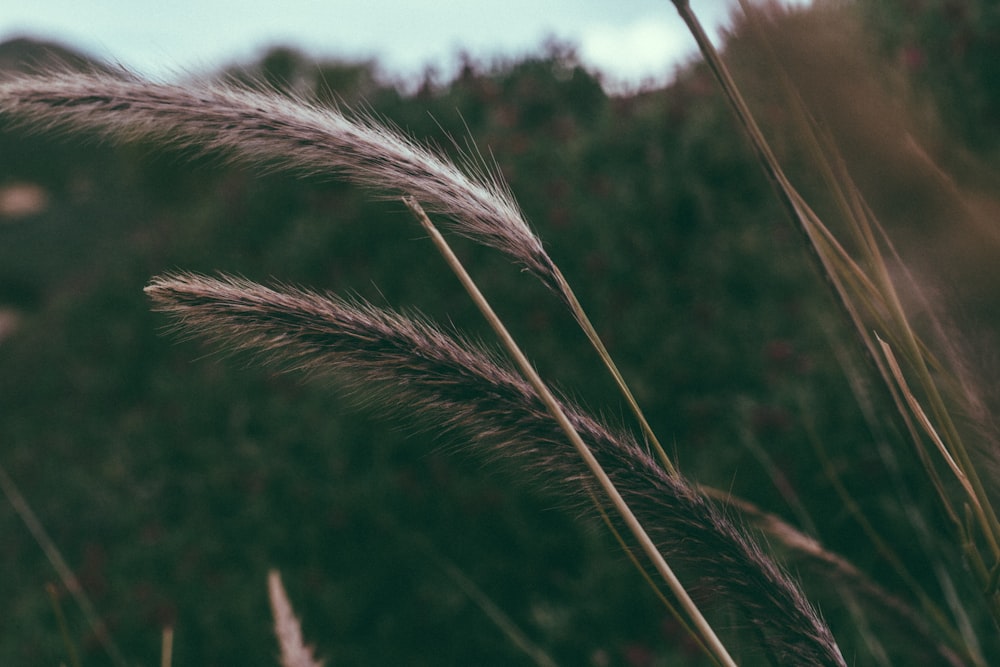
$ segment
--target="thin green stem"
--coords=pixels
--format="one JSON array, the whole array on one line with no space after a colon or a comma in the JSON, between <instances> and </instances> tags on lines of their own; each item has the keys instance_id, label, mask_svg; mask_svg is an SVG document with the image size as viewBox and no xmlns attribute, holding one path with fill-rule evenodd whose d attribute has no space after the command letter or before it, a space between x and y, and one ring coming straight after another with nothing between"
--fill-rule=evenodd
<instances>
[{"instance_id":1,"label":"thin green stem","mask_svg":"<svg viewBox=\"0 0 1000 667\"><path fill-rule=\"evenodd\" d=\"M553 265L554 277L561 293L566 300L574 316L614 379L620 391L626 400L639 423L643 433L667 472L671 475L677 475L676 469L654 432L603 342L566 279L558 268Z\"/></svg>"},{"instance_id":2,"label":"thin green stem","mask_svg":"<svg viewBox=\"0 0 1000 667\"><path fill-rule=\"evenodd\" d=\"M60 632L68 654L70 662L74 667L81 667L81 665L77 651L70 637L68 625L60 603L58 593L55 585L50 583L46 587L47 592L50 599Z\"/></svg>"}]
</instances>

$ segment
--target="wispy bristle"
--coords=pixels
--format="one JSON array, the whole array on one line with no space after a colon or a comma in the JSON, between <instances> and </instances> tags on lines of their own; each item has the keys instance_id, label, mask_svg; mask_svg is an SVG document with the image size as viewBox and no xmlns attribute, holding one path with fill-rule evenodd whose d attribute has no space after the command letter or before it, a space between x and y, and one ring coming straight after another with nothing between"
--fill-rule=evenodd
<instances>
[{"instance_id":1,"label":"wispy bristle","mask_svg":"<svg viewBox=\"0 0 1000 667\"><path fill-rule=\"evenodd\" d=\"M589 508L594 484L587 470L528 383L495 356L415 318L327 295L282 287L274 290L242 279L181 274L158 277L146 289L159 310L172 314L182 331L223 344L226 349L250 351L281 366L318 374L333 373L369 396L391 391L391 399L381 405L434 418L434 425L460 432L491 456L511 459L572 502ZM698 582L702 590L736 606L758 633L768 654L781 665L843 665L843 660L829 631L793 583L744 532L678 475L669 476L630 435L613 431L564 399L563 410L665 556Z\"/></svg>"},{"instance_id":2,"label":"wispy bristle","mask_svg":"<svg viewBox=\"0 0 1000 667\"><path fill-rule=\"evenodd\" d=\"M420 146L397 131L364 116L349 117L334 109L321 107L271 92L196 83L177 85L150 82L127 75L56 73L44 75L17 77L0 82L0 115L28 127L39 129L86 130L117 141L150 140L195 154L217 154L235 161L311 174L343 174L361 184L384 193L411 195L432 211L449 217L454 231L501 250L553 287L555 281L552 262L498 176L468 157L465 161L473 173L464 172L436 152Z\"/></svg>"}]
</instances>

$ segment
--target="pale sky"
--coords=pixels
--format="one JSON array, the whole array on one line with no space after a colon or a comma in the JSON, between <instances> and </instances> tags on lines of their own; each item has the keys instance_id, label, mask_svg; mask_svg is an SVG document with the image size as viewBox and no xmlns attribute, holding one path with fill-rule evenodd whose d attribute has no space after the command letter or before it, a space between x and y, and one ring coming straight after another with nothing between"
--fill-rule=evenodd
<instances>
[{"instance_id":1,"label":"pale sky","mask_svg":"<svg viewBox=\"0 0 1000 667\"><path fill-rule=\"evenodd\" d=\"M21 35L56 40L107 60L116 61L150 76L166 77L179 72L204 72L255 57L270 45L296 45L311 55L353 59L377 57L389 74L417 74L431 63L447 74L462 48L476 57L515 56L536 50L550 34L576 44L585 62L633 85L650 76L661 81L669 76L675 64L694 51L694 43L669 0L501 0L497 1L383 0L0 0L0 41ZM730 0L690 0L713 36L729 14Z\"/></svg>"}]
</instances>

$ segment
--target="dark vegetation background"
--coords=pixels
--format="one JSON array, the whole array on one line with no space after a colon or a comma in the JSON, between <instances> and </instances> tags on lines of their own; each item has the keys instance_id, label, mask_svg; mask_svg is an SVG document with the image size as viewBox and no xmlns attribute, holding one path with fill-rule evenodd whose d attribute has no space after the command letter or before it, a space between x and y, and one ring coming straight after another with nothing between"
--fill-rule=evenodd
<instances>
[{"instance_id":1,"label":"dark vegetation background","mask_svg":"<svg viewBox=\"0 0 1000 667\"><path fill-rule=\"evenodd\" d=\"M81 138L34 136L0 125L0 431L0 458L56 541L130 661L156 664L162 626L176 627L175 664L276 665L265 586L266 570L279 567L308 637L331 665L526 665L526 660L424 550L428 546L454 563L562 664L677 665L702 661L603 530L576 517L512 470L462 453L462 443L380 418L377 406L358 406L331 385L273 373L164 334L166 319L151 312L141 290L151 276L171 269L229 272L363 295L378 304L416 309L487 337L478 315L400 202L382 202L339 180L266 176L137 145L114 147ZM908 557L909 536L833 349L852 345L793 228L781 213L704 66L692 61L668 87L609 97L565 44L551 42L523 61L485 63L469 59L453 81L429 77L406 94L379 79L376 63L318 62L287 48L228 72L302 94L369 107L410 134L454 154L452 140L488 151L591 314L656 429L688 475L776 511L899 590L824 476L817 439L861 506L884 518L880 528ZM986 0L892 1L859 4L853 43L817 8L781 19L788 62L826 113L860 179L909 248L943 248L944 256L913 255L917 267L934 268L971 337L996 353L994 242L963 242L965 231L929 220L939 201L887 128L920 129L935 158L979 193L995 187L1000 135L1000 11ZM478 281L545 375L614 421L625 413L581 336L549 295L490 251L455 241ZM0 665L56 665L67 657L45 585L57 577L8 502L0 503ZM739 30L726 48L790 160L797 157L778 104L767 97L766 63ZM851 658L858 645L856 624L822 582L802 574ZM0 46L0 67L9 72L68 51L21 39ZM109 664L70 598L61 597L73 638L87 665ZM890 647L904 651L907 639L875 626ZM927 498L913 472L913 504ZM858 98L861 83L883 92Z\"/></svg>"}]
</instances>

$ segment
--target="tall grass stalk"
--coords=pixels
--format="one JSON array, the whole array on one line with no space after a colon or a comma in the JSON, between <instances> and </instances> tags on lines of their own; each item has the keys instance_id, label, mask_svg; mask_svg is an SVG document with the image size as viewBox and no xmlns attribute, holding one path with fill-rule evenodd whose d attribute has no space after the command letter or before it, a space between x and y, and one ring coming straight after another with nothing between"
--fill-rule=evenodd
<instances>
[{"instance_id":1,"label":"tall grass stalk","mask_svg":"<svg viewBox=\"0 0 1000 667\"><path fill-rule=\"evenodd\" d=\"M666 583L673 595L696 628L712 654L723 665L736 665L731 656L673 571L604 469L587 446L553 395L481 292L451 248L420 206L410 198L404 201L428 233L432 241L494 331L522 374L528 381L586 465L615 510L619 514L647 557Z\"/></svg>"},{"instance_id":2,"label":"tall grass stalk","mask_svg":"<svg viewBox=\"0 0 1000 667\"><path fill-rule=\"evenodd\" d=\"M115 667L123 667L127 664L125 658L110 634L106 624L83 588L79 580L65 559L34 511L4 467L0 465L0 490L17 513L52 566L60 580L77 604L97 640L104 649ZM59 611L60 625L65 625L61 618L61 611ZM72 651L72 644L67 647Z\"/></svg>"},{"instance_id":3,"label":"tall grass stalk","mask_svg":"<svg viewBox=\"0 0 1000 667\"><path fill-rule=\"evenodd\" d=\"M1000 570L1000 523L967 447L956 426L953 410L974 406L976 399L954 370L946 368L915 331L903 307L883 253L881 241L893 249L877 220L829 145L820 143L811 119L782 72L782 64L774 57L772 63L789 103L806 131L803 136L843 217L845 226L861 253L856 261L803 199L784 172L727 67L703 29L687 0L672 0L690 30L784 207L808 240L822 270L894 402L916 448L916 452L955 529L955 535L980 586L996 623L1000 623L1000 595L997 590L997 574ZM924 442L928 438L948 471L960 485L965 501L953 498ZM752 25L759 20L760 11L739 0ZM922 399L909 388L908 373L921 389ZM900 351L908 366L904 373L893 348ZM944 375L948 390L943 390L934 374ZM923 399L930 407L929 415L921 405Z\"/></svg>"}]
</instances>

